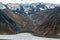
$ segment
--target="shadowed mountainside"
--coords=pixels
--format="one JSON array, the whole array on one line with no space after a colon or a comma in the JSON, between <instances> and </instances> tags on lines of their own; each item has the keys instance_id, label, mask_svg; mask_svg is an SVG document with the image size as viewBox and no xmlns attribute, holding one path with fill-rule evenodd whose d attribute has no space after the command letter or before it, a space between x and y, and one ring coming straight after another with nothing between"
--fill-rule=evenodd
<instances>
[{"instance_id":1,"label":"shadowed mountainside","mask_svg":"<svg viewBox=\"0 0 60 40\"><path fill-rule=\"evenodd\" d=\"M0 31L1 29L0 34L14 34L26 32L32 33L33 35L40 36L54 37L58 37L60 36L56 34L60 34L60 29L59 25L60 19L60 8L54 8L56 9L51 9L43 11L35 12L36 13L29 15L31 16L20 16L16 14L10 10L8 9L0 10Z\"/></svg>"},{"instance_id":2,"label":"shadowed mountainside","mask_svg":"<svg viewBox=\"0 0 60 40\"><path fill-rule=\"evenodd\" d=\"M0 9L0 34L15 34L27 32L31 33L36 36L42 36L51 37L58 38L59 37L60 39L60 7L56 7L52 9L42 10L38 10L37 8L37 11L31 12L33 13L29 15L25 15L24 9L23 11L20 12L22 13L16 13L11 10L7 8L3 9ZM23 13L23 15L19 15L22 14Z\"/></svg>"}]
</instances>

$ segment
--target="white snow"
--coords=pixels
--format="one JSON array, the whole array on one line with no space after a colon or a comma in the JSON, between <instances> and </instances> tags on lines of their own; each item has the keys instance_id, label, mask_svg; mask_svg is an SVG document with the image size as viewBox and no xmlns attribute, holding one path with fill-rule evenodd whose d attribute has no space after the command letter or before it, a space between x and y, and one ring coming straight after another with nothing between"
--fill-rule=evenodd
<instances>
[{"instance_id":1,"label":"white snow","mask_svg":"<svg viewBox=\"0 0 60 40\"><path fill-rule=\"evenodd\" d=\"M49 9L51 9L55 8L55 5L51 4L46 4L48 5L44 5Z\"/></svg>"},{"instance_id":2,"label":"white snow","mask_svg":"<svg viewBox=\"0 0 60 40\"><path fill-rule=\"evenodd\" d=\"M9 3L8 5L7 3L7 7L12 10L20 9L20 5L18 4L13 3Z\"/></svg>"},{"instance_id":3,"label":"white snow","mask_svg":"<svg viewBox=\"0 0 60 40\"><path fill-rule=\"evenodd\" d=\"M29 7L25 8L24 7L24 12L27 14L30 12L28 11L32 9Z\"/></svg>"},{"instance_id":4,"label":"white snow","mask_svg":"<svg viewBox=\"0 0 60 40\"><path fill-rule=\"evenodd\" d=\"M0 39L7 39L18 40L60 40L60 39L50 38L41 37L33 36L32 34L28 33L20 33L22 34L12 35L0 35Z\"/></svg>"},{"instance_id":5,"label":"white snow","mask_svg":"<svg viewBox=\"0 0 60 40\"><path fill-rule=\"evenodd\" d=\"M40 8L40 10L44 10L46 9Z\"/></svg>"},{"instance_id":6,"label":"white snow","mask_svg":"<svg viewBox=\"0 0 60 40\"><path fill-rule=\"evenodd\" d=\"M4 4L0 2L0 9L4 9L7 8L3 5Z\"/></svg>"}]
</instances>

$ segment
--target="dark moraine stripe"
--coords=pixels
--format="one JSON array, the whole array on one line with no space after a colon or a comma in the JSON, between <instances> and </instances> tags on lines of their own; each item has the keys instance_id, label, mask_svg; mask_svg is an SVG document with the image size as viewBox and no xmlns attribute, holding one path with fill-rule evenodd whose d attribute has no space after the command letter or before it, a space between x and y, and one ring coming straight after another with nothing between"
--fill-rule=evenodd
<instances>
[{"instance_id":1,"label":"dark moraine stripe","mask_svg":"<svg viewBox=\"0 0 60 40\"><path fill-rule=\"evenodd\" d=\"M15 22L10 19L5 13L4 15L4 12L0 10L0 19L1 17L0 21L1 21L5 22L9 24L11 29L17 33L21 32L20 31L20 29L16 26Z\"/></svg>"}]
</instances>

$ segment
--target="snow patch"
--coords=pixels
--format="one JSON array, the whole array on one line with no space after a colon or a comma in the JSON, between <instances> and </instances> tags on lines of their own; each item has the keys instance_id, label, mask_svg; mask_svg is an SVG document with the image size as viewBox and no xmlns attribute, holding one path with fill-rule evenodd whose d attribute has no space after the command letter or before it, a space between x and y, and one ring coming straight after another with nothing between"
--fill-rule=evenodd
<instances>
[{"instance_id":1,"label":"snow patch","mask_svg":"<svg viewBox=\"0 0 60 40\"><path fill-rule=\"evenodd\" d=\"M0 9L5 9L6 8L3 3L0 2Z\"/></svg>"},{"instance_id":2,"label":"snow patch","mask_svg":"<svg viewBox=\"0 0 60 40\"><path fill-rule=\"evenodd\" d=\"M55 7L55 5L51 4L46 4L48 5L44 5L49 9L54 9Z\"/></svg>"},{"instance_id":3,"label":"snow patch","mask_svg":"<svg viewBox=\"0 0 60 40\"><path fill-rule=\"evenodd\" d=\"M7 7L11 10L15 10L20 9L20 5L18 4L9 3L8 5L7 3Z\"/></svg>"}]
</instances>

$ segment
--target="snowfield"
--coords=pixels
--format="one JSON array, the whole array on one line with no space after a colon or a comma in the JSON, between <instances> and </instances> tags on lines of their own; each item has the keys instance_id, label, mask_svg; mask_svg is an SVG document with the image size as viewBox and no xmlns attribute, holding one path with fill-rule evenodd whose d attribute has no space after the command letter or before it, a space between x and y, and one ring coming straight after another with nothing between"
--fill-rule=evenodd
<instances>
[{"instance_id":1,"label":"snowfield","mask_svg":"<svg viewBox=\"0 0 60 40\"><path fill-rule=\"evenodd\" d=\"M6 8L0 1L0 9L5 9Z\"/></svg>"},{"instance_id":2,"label":"snowfield","mask_svg":"<svg viewBox=\"0 0 60 40\"><path fill-rule=\"evenodd\" d=\"M41 37L33 36L32 34L28 33L19 33L21 34L13 35L0 35L0 39L7 39L18 40L60 40L60 39L53 38L49 38Z\"/></svg>"}]
</instances>

